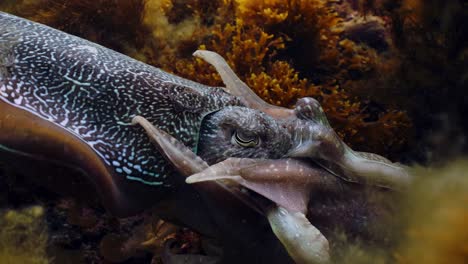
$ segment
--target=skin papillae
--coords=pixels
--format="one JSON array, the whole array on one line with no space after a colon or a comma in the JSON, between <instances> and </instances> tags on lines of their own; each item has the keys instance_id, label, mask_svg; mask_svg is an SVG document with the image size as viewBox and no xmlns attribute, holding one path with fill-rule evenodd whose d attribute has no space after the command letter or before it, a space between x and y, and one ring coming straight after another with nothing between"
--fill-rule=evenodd
<instances>
[{"instance_id":1,"label":"skin papillae","mask_svg":"<svg viewBox=\"0 0 468 264\"><path fill-rule=\"evenodd\" d=\"M238 247L240 251L251 250L263 263L286 263L290 261L273 237L274 233L292 258L299 263L326 263L329 258L327 238L310 222L309 198L316 189L337 191L337 176L345 180L395 189L404 189L409 179L404 169L377 155L352 151L339 139L329 125L318 103L312 98L301 98L293 111L269 105L262 101L236 76L219 55L204 50L194 54L204 59L217 69L226 85L226 89L205 86L167 73L95 44L39 24L0 12L0 158L25 173L60 171L64 168L84 177L85 184L60 175L49 180L60 191L86 197L93 189L109 212L119 216L131 215L155 205L164 200L170 200L172 206L160 213ZM267 202L240 190L245 187L267 198ZM188 183L204 182L193 187L184 184L185 176ZM265 232L269 223L273 232ZM266 221L255 210L266 216ZM243 255L234 250L232 254Z\"/></svg>"}]
</instances>

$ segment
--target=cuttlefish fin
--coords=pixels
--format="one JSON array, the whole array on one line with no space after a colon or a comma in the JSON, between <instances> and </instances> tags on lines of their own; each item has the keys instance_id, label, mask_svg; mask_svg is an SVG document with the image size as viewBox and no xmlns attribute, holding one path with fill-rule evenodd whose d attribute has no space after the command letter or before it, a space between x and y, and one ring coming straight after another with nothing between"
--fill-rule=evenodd
<instances>
[{"instance_id":1,"label":"cuttlefish fin","mask_svg":"<svg viewBox=\"0 0 468 264\"><path fill-rule=\"evenodd\" d=\"M138 196L133 195L134 186L120 177L116 177L112 171L92 148L67 130L25 110L15 107L0 100L0 125L1 129L0 138L0 159L8 160L14 157L10 165L27 175L32 174L35 180L59 193L76 197L82 200L91 199L91 190L82 188L94 188L105 208L115 215L122 216L127 216L141 210ZM141 186L138 186L139 192L146 195L146 189L142 190ZM29 162L25 167L25 161Z\"/></svg>"}]
</instances>

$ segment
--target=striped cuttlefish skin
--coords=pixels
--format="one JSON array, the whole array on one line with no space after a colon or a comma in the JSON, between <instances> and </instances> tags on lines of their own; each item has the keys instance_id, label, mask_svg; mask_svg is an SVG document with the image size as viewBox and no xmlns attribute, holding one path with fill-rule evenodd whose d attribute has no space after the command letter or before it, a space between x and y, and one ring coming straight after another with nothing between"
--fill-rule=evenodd
<instances>
[{"instance_id":1,"label":"striped cuttlefish skin","mask_svg":"<svg viewBox=\"0 0 468 264\"><path fill-rule=\"evenodd\" d=\"M27 112L60 128L91 148L109 169L112 177L120 177L132 181L154 186L170 186L175 183L170 176L175 171L155 149L141 128L131 125L132 118L137 115L143 116L163 130L170 134L192 149L196 148L199 130L203 116L227 106L240 104L238 100L221 89L202 85L173 75L96 44L40 24L0 12L0 105L5 103L19 110ZM0 146L4 149L8 149L8 143L0 137Z\"/></svg>"}]
</instances>

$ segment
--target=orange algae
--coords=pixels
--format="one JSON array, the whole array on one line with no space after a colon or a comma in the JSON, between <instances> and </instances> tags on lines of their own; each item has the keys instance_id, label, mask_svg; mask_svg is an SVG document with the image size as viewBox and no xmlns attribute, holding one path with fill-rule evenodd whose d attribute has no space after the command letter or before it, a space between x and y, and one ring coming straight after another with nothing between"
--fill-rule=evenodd
<instances>
[{"instance_id":1,"label":"orange algae","mask_svg":"<svg viewBox=\"0 0 468 264\"><path fill-rule=\"evenodd\" d=\"M99 244L99 250L104 259L113 263L119 263L131 258L148 252L152 254L152 261L156 263L161 263L162 254L168 254L168 244L172 241L178 241L177 247L173 247L174 250L178 250L185 254L192 253L199 253L201 250L200 239L200 235L189 230L164 221L153 215L147 219L140 225L136 227L132 230L130 235L126 235L117 233L112 233L106 234Z\"/></svg>"},{"instance_id":2,"label":"orange algae","mask_svg":"<svg viewBox=\"0 0 468 264\"><path fill-rule=\"evenodd\" d=\"M343 31L342 18L324 1L226 1L218 7L218 13L227 14L226 9L233 9L233 13L213 25L206 27L212 32L202 38L198 37L199 48L215 51L223 55L234 70L254 91L267 101L274 104L291 107L299 97L311 96L320 100L326 113L332 124L345 141L362 150L372 151L387 154L398 153L408 140L411 123L405 112L391 109L383 109L377 113L369 111L363 97L359 100L354 92L355 82L362 85L362 79L374 78L376 69L384 63L375 50L341 37ZM167 66L163 62L160 66L182 76L211 85L222 85L218 76L207 64L189 57L183 58L171 55L175 60Z\"/></svg>"}]
</instances>

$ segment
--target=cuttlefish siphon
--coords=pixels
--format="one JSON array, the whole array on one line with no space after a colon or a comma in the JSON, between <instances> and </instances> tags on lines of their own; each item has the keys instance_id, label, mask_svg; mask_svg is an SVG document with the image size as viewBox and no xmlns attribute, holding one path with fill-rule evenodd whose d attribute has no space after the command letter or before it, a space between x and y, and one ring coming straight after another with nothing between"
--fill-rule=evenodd
<instances>
[{"instance_id":1,"label":"cuttlefish siphon","mask_svg":"<svg viewBox=\"0 0 468 264\"><path fill-rule=\"evenodd\" d=\"M314 187L333 189L337 176L345 180L395 189L403 189L410 178L404 169L377 155L355 152L339 139L329 125L317 101L310 98L301 98L293 110L276 107L264 103L238 79L220 56L207 50L194 53L213 65L218 71L226 85L226 89L207 86L178 77L93 43L43 25L0 12L0 159L8 160L20 170L43 168L45 163L72 170L83 176L96 192L106 209L118 216L132 215L151 206L181 188L186 188L185 177L188 183L205 182L196 188L215 197L224 192L266 216L275 234L295 261L299 263L326 263L329 257L327 240L309 221L306 216L309 196ZM52 179L71 192L84 193L72 186L70 180L59 177ZM268 198L268 206L245 193L244 187ZM220 211L228 208L221 208L224 201L214 201ZM33 162L38 166L22 166L26 160ZM233 182L243 188L232 187Z\"/></svg>"}]
</instances>

